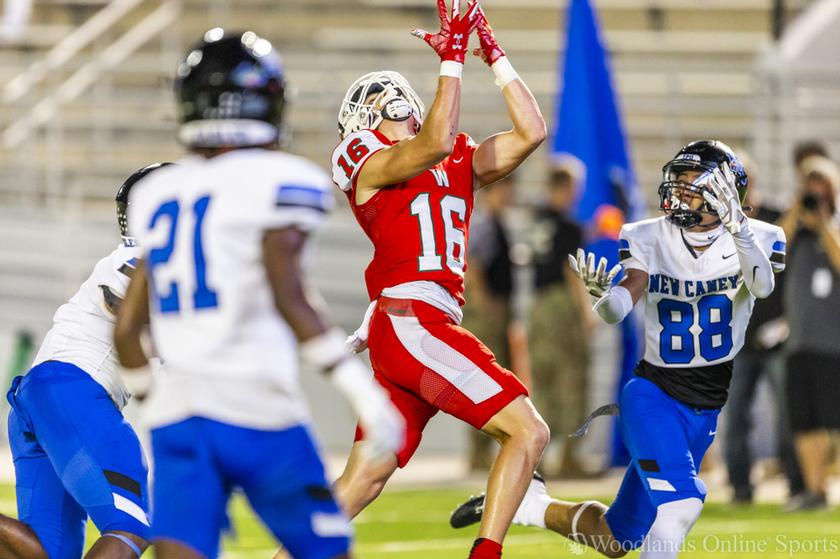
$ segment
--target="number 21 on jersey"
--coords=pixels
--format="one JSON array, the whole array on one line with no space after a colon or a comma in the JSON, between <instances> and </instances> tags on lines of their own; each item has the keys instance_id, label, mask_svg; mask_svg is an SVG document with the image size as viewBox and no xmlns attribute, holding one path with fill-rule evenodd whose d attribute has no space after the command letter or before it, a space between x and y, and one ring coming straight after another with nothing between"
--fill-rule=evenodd
<instances>
[{"instance_id":1,"label":"number 21 on jersey","mask_svg":"<svg viewBox=\"0 0 840 559\"><path fill-rule=\"evenodd\" d=\"M419 224L421 247L421 254L418 258L418 268L420 272L442 270L444 264L454 273L460 276L464 276L466 238L463 230L457 228L453 220L453 216L457 216L462 223L466 220L467 204L463 198L447 195L442 198L439 205L440 214L444 224L445 250L445 258L439 254L433 219L433 209L429 193L421 193L415 197L410 206L411 214L417 217ZM456 256L456 246L458 250Z\"/></svg>"},{"instance_id":2,"label":"number 21 on jersey","mask_svg":"<svg viewBox=\"0 0 840 559\"><path fill-rule=\"evenodd\" d=\"M162 204L153 214L148 227L149 230L168 227L165 245L148 250L148 269L150 281L150 288L155 305L162 314L179 312L182 306L178 283L174 280L167 285L160 285L155 279L155 272L168 264L175 251L178 226L182 211L179 201L173 199ZM192 207L192 213L194 218L192 234L192 260L195 277L195 288L192 294L192 303L194 310L218 307L217 292L208 286L206 278L206 263L202 238L202 226L211 200L211 196L207 195L196 200Z\"/></svg>"}]
</instances>

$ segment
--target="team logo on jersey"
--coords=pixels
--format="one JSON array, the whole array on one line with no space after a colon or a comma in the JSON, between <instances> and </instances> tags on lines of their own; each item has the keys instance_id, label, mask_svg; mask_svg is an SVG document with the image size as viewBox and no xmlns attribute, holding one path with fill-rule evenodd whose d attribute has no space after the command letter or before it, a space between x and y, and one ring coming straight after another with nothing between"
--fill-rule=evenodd
<instances>
[{"instance_id":1,"label":"team logo on jersey","mask_svg":"<svg viewBox=\"0 0 840 559\"><path fill-rule=\"evenodd\" d=\"M429 170L434 176L438 186L448 188L450 187L448 176L444 170L435 168Z\"/></svg>"}]
</instances>

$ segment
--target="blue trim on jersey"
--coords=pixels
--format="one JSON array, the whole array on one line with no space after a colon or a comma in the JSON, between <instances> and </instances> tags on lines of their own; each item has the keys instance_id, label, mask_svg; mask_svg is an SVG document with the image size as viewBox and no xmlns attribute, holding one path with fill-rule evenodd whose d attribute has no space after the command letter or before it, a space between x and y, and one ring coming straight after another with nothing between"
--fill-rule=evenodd
<instances>
[{"instance_id":1,"label":"blue trim on jersey","mask_svg":"<svg viewBox=\"0 0 840 559\"><path fill-rule=\"evenodd\" d=\"M347 552L350 545L350 524L333 497L317 450L307 428L299 426L277 431L256 430L227 424L200 417L192 418L151 430L155 465L153 537L171 539L187 544L211 559L218 555L220 534L227 525L226 508L233 487L241 487L254 510L294 559L329 559Z\"/></svg>"},{"instance_id":2,"label":"blue trim on jersey","mask_svg":"<svg viewBox=\"0 0 840 559\"><path fill-rule=\"evenodd\" d=\"M85 372L74 365L57 361L47 361L36 366L23 377L15 378L7 395L12 408L9 417L9 437L15 469L18 518L34 530L50 559L78 559L83 553L86 520L89 516L101 532L123 531L145 539L149 538L147 469L138 438L103 387Z\"/></svg>"},{"instance_id":3,"label":"blue trim on jersey","mask_svg":"<svg viewBox=\"0 0 840 559\"><path fill-rule=\"evenodd\" d=\"M636 377L626 384L621 392L619 423L624 441L632 458L616 498L606 513L607 522L616 539L625 549L630 550L640 546L656 518L658 505L690 498L706 499L706 486L698 476L703 457L711 444L717 431L718 410L707 410L690 407L672 398L652 382Z\"/></svg>"},{"instance_id":4,"label":"blue trim on jersey","mask_svg":"<svg viewBox=\"0 0 840 559\"><path fill-rule=\"evenodd\" d=\"M630 249L630 245L628 240L624 239L619 239L619 249L623 249L628 250Z\"/></svg>"},{"instance_id":5,"label":"blue trim on jersey","mask_svg":"<svg viewBox=\"0 0 840 559\"><path fill-rule=\"evenodd\" d=\"M776 252L785 252L786 250L786 243L782 241L775 241L773 245L772 246L772 250Z\"/></svg>"},{"instance_id":6,"label":"blue trim on jersey","mask_svg":"<svg viewBox=\"0 0 840 559\"><path fill-rule=\"evenodd\" d=\"M133 268L136 268L138 262L138 258L136 257L134 257L127 261L125 264Z\"/></svg>"},{"instance_id":7,"label":"blue trim on jersey","mask_svg":"<svg viewBox=\"0 0 840 559\"><path fill-rule=\"evenodd\" d=\"M302 185L280 185L276 196L275 205L280 207L293 206L304 207L316 210L325 213L331 208L332 196L320 189Z\"/></svg>"}]
</instances>

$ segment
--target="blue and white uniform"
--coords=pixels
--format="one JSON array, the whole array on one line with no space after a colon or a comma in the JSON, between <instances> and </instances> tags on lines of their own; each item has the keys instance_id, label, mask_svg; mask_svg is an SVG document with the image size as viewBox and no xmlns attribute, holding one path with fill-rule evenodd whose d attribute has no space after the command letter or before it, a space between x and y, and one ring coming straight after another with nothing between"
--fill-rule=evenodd
<instances>
[{"instance_id":1,"label":"blue and white uniform","mask_svg":"<svg viewBox=\"0 0 840 559\"><path fill-rule=\"evenodd\" d=\"M9 435L16 475L16 490L19 519L33 529L51 559L79 559L83 553L86 519L90 517L101 533L124 531L146 539L149 532L147 476L147 465L137 436L120 412L130 397L120 379L113 341L114 311L123 297L140 251L127 240L111 254L97 263L91 275L72 298L55 313L53 325L36 356L32 369L24 376L15 378L7 396L12 408L9 418Z\"/></svg>"},{"instance_id":2,"label":"blue and white uniform","mask_svg":"<svg viewBox=\"0 0 840 559\"><path fill-rule=\"evenodd\" d=\"M639 303L643 305L646 346L643 359L636 368L636 377L623 387L620 399L620 428L632 459L618 495L607 513L607 520L615 538L628 549L640 546L653 525L659 507L674 503L703 502L707 490L698 475L701 462L717 431L718 414L726 399L734 357L744 344L744 335L756 299L745 285L735 243L731 235L724 232L703 252L695 251L684 238L682 230L662 217L624 225L620 234L620 257L624 268L644 271L648 276L648 288ZM785 241L783 230L776 226L750 219L749 224L757 245L768 258L776 273L784 269Z\"/></svg>"},{"instance_id":3,"label":"blue and white uniform","mask_svg":"<svg viewBox=\"0 0 840 559\"><path fill-rule=\"evenodd\" d=\"M316 165L296 156L259 149L243 149L207 159L192 155L141 180L130 193L129 227L145 251L143 256L149 277L151 329L155 347L165 365L145 403L145 419L151 428L155 468L153 537L183 542L212 558L218 554L220 532L225 523L226 504L233 486L241 487L266 525L296 559L325 559L344 553L349 548L350 524L332 496L310 428L310 413L298 380L298 351L294 333L277 311L263 262L262 241L266 231L292 227L307 231L319 229L333 203L329 179Z\"/></svg>"}]
</instances>

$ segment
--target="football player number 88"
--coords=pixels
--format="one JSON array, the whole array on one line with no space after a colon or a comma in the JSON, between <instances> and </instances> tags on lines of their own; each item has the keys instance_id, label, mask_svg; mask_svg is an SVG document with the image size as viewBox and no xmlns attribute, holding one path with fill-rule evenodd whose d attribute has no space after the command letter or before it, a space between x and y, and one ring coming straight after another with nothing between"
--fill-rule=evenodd
<instances>
[{"instance_id":1,"label":"football player number 88","mask_svg":"<svg viewBox=\"0 0 840 559\"><path fill-rule=\"evenodd\" d=\"M666 364L687 364L695 358L694 336L690 330L695 322L695 306L687 302L670 299L662 299L658 304L659 319L662 329L660 336L660 356ZM720 294L711 294L703 297L696 303L697 324L699 328L699 347L701 357L708 361L713 361L726 357L731 351L733 346L731 322L732 318L732 302L727 296Z\"/></svg>"},{"instance_id":2,"label":"football player number 88","mask_svg":"<svg viewBox=\"0 0 840 559\"><path fill-rule=\"evenodd\" d=\"M460 276L464 275L464 262L465 236L463 231L455 227L452 216L456 214L462 223L466 218L466 202L463 198L447 195L440 200L440 209L444 224L445 248L445 264L454 273ZM418 218L422 253L418 258L418 268L421 272L443 270L443 263L437 249L437 240L435 234L430 197L429 193L421 193L415 197L410 206L411 214ZM458 251L457 257L454 250L457 245Z\"/></svg>"},{"instance_id":3,"label":"football player number 88","mask_svg":"<svg viewBox=\"0 0 840 559\"><path fill-rule=\"evenodd\" d=\"M160 285L155 280L155 269L169 261L175 249L176 233L181 212L178 200L170 200L161 205L151 218L149 229L153 230L160 226L169 226L166 245L149 250L148 262L151 290L159 311L163 314L177 312L181 309L178 285L174 280L167 286ZM202 225L211 200L210 196L202 196L192 206L194 216L193 241L193 257L195 276L195 289L192 297L193 309L214 308L218 306L217 293L207 285L206 274L206 266L202 238Z\"/></svg>"}]
</instances>

